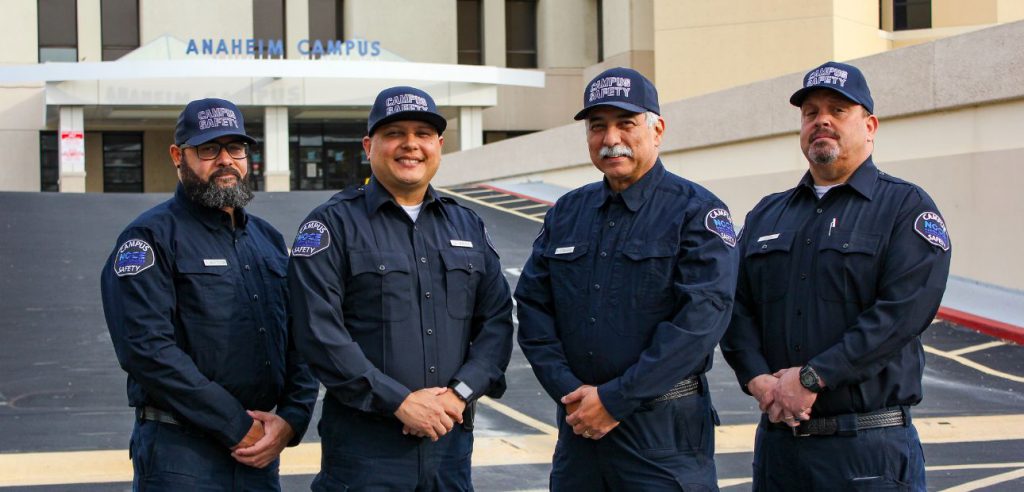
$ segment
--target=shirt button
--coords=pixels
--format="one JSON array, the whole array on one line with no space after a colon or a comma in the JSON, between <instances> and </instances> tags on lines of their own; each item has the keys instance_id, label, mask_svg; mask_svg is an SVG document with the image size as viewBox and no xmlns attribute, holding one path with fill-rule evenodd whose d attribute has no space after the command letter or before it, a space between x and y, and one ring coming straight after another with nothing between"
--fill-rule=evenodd
<instances>
[{"instance_id":1,"label":"shirt button","mask_svg":"<svg viewBox=\"0 0 1024 492\"><path fill-rule=\"evenodd\" d=\"M807 245L810 245L812 242L813 241L809 238L808 237L805 241Z\"/></svg>"},{"instance_id":2,"label":"shirt button","mask_svg":"<svg viewBox=\"0 0 1024 492\"><path fill-rule=\"evenodd\" d=\"M842 246L843 249L847 249L849 248L849 244L848 243L844 243Z\"/></svg>"},{"instance_id":3,"label":"shirt button","mask_svg":"<svg viewBox=\"0 0 1024 492\"><path fill-rule=\"evenodd\" d=\"M261 334L266 332L266 330L263 326L259 327L258 332L261 333Z\"/></svg>"},{"instance_id":4,"label":"shirt button","mask_svg":"<svg viewBox=\"0 0 1024 492\"><path fill-rule=\"evenodd\" d=\"M803 280L805 280L807 278L807 274L805 273L801 273L800 275L800 279Z\"/></svg>"},{"instance_id":5,"label":"shirt button","mask_svg":"<svg viewBox=\"0 0 1024 492\"><path fill-rule=\"evenodd\" d=\"M421 263L426 263L427 261L426 257L421 257L420 259Z\"/></svg>"},{"instance_id":6,"label":"shirt button","mask_svg":"<svg viewBox=\"0 0 1024 492\"><path fill-rule=\"evenodd\" d=\"M605 251L601 251L600 254L601 257L607 257L607 252Z\"/></svg>"},{"instance_id":7,"label":"shirt button","mask_svg":"<svg viewBox=\"0 0 1024 492\"><path fill-rule=\"evenodd\" d=\"M428 291L424 293L425 298L430 299L431 297L431 293Z\"/></svg>"},{"instance_id":8,"label":"shirt button","mask_svg":"<svg viewBox=\"0 0 1024 492\"><path fill-rule=\"evenodd\" d=\"M434 366L430 366L428 370L431 373L435 373L436 371L436 367Z\"/></svg>"},{"instance_id":9,"label":"shirt button","mask_svg":"<svg viewBox=\"0 0 1024 492\"><path fill-rule=\"evenodd\" d=\"M608 224L609 227L613 227L615 226L615 222L613 221L609 221Z\"/></svg>"},{"instance_id":10,"label":"shirt button","mask_svg":"<svg viewBox=\"0 0 1024 492\"><path fill-rule=\"evenodd\" d=\"M253 295L253 301L258 301L259 299L258 295Z\"/></svg>"},{"instance_id":11,"label":"shirt button","mask_svg":"<svg viewBox=\"0 0 1024 492\"><path fill-rule=\"evenodd\" d=\"M246 265L243 266L245 267L243 267L245 271L250 271L250 267L247 263Z\"/></svg>"},{"instance_id":12,"label":"shirt button","mask_svg":"<svg viewBox=\"0 0 1024 492\"><path fill-rule=\"evenodd\" d=\"M268 360L266 361L265 362L265 366L268 366L268 368L271 364L272 363Z\"/></svg>"},{"instance_id":13,"label":"shirt button","mask_svg":"<svg viewBox=\"0 0 1024 492\"><path fill-rule=\"evenodd\" d=\"M433 330L428 328L426 331L427 336L428 335L432 335L433 334Z\"/></svg>"},{"instance_id":14,"label":"shirt button","mask_svg":"<svg viewBox=\"0 0 1024 492\"><path fill-rule=\"evenodd\" d=\"M469 263L468 266L469 270L473 270L474 268L473 264L471 263Z\"/></svg>"},{"instance_id":15,"label":"shirt button","mask_svg":"<svg viewBox=\"0 0 1024 492\"><path fill-rule=\"evenodd\" d=\"M596 290L600 290L601 286L598 284L594 284L594 289Z\"/></svg>"},{"instance_id":16,"label":"shirt button","mask_svg":"<svg viewBox=\"0 0 1024 492\"><path fill-rule=\"evenodd\" d=\"M767 244L763 244L761 247L762 250L766 250L768 247L768 245Z\"/></svg>"},{"instance_id":17,"label":"shirt button","mask_svg":"<svg viewBox=\"0 0 1024 492\"><path fill-rule=\"evenodd\" d=\"M592 317L591 317L587 319L590 324L595 324L596 322L596 318Z\"/></svg>"},{"instance_id":18,"label":"shirt button","mask_svg":"<svg viewBox=\"0 0 1024 492\"><path fill-rule=\"evenodd\" d=\"M593 358L594 356L594 352L591 351L587 353L587 355L589 358Z\"/></svg>"},{"instance_id":19,"label":"shirt button","mask_svg":"<svg viewBox=\"0 0 1024 492\"><path fill-rule=\"evenodd\" d=\"M386 269L385 265L382 264L378 266L378 270L380 271L384 271Z\"/></svg>"},{"instance_id":20,"label":"shirt button","mask_svg":"<svg viewBox=\"0 0 1024 492\"><path fill-rule=\"evenodd\" d=\"M816 213L819 214L820 214L824 211L820 208L818 208L817 210L816 208Z\"/></svg>"},{"instance_id":21,"label":"shirt button","mask_svg":"<svg viewBox=\"0 0 1024 492\"><path fill-rule=\"evenodd\" d=\"M797 344L793 346L794 351L796 352L800 352L801 350L801 345L799 344Z\"/></svg>"}]
</instances>

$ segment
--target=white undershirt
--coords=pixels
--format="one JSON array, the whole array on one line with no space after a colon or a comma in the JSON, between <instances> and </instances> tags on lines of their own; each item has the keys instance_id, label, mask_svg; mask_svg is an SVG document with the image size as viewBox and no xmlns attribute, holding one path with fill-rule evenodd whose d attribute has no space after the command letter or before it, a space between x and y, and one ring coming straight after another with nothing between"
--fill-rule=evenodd
<instances>
[{"instance_id":1,"label":"white undershirt","mask_svg":"<svg viewBox=\"0 0 1024 492\"><path fill-rule=\"evenodd\" d=\"M419 214L423 206L423 202L417 203L419 204L409 206L405 205L400 205L410 217L413 222L416 222Z\"/></svg>"},{"instance_id":2,"label":"white undershirt","mask_svg":"<svg viewBox=\"0 0 1024 492\"><path fill-rule=\"evenodd\" d=\"M817 196L820 200L830 189L840 185L826 185L824 186L814 185L814 189Z\"/></svg>"}]
</instances>

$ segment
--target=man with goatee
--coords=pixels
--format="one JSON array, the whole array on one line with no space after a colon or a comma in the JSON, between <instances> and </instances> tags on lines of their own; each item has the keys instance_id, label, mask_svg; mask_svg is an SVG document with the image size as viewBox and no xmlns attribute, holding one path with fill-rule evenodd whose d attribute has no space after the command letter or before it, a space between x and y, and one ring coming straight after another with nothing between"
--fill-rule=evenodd
<instances>
[{"instance_id":1,"label":"man with goatee","mask_svg":"<svg viewBox=\"0 0 1024 492\"><path fill-rule=\"evenodd\" d=\"M110 334L121 367L128 373L127 393L136 418L130 445L135 490L279 490L278 457L283 449L300 441L309 422L317 393L317 384L295 350L289 333L286 282L287 250L281 234L265 221L244 211L253 194L246 182L253 139L246 134L242 113L233 103L218 98L191 101L178 118L174 143L169 150L180 181L173 198L143 213L122 232L102 272L103 305Z\"/></svg>"}]
</instances>

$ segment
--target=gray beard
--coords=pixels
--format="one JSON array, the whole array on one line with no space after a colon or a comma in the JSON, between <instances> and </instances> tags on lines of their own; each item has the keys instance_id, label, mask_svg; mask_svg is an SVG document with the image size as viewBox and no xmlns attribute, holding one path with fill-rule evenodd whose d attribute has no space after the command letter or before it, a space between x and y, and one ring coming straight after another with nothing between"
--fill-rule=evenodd
<instances>
[{"instance_id":1,"label":"gray beard","mask_svg":"<svg viewBox=\"0 0 1024 492\"><path fill-rule=\"evenodd\" d=\"M837 160L839 152L838 148L826 145L820 146L812 145L808 152L808 157L811 162L820 165L828 165L833 163Z\"/></svg>"},{"instance_id":2,"label":"gray beard","mask_svg":"<svg viewBox=\"0 0 1024 492\"><path fill-rule=\"evenodd\" d=\"M212 174L208 181L204 181L183 161L180 166L181 174L181 180L186 194L190 200L202 206L216 209L245 207L254 197L252 190L248 187L247 182L241 178L238 172L230 168L222 168ZM216 183L216 178L229 174L235 176L237 180L235 186L223 187Z\"/></svg>"}]
</instances>

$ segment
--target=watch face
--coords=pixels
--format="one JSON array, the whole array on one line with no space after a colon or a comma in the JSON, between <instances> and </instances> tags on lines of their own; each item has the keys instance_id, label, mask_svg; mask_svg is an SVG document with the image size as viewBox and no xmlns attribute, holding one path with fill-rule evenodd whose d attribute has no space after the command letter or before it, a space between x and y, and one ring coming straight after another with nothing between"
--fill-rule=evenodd
<instances>
[{"instance_id":1,"label":"watch face","mask_svg":"<svg viewBox=\"0 0 1024 492\"><path fill-rule=\"evenodd\" d=\"M815 385L816 381L816 378L813 373L808 371L804 371L800 375L801 384L805 387L809 388Z\"/></svg>"}]
</instances>

